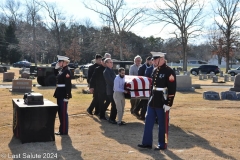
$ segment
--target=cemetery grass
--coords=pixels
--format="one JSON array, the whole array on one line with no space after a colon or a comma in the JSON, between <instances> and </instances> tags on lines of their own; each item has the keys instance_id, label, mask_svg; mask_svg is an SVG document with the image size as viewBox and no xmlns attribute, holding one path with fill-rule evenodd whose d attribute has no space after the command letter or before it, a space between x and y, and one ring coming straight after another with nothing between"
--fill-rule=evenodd
<instances>
[{"instance_id":1,"label":"cemetery grass","mask_svg":"<svg viewBox=\"0 0 240 160\"><path fill-rule=\"evenodd\" d=\"M69 102L68 114L69 114L69 136L55 136L55 141L49 142L26 143L21 144L20 140L15 138L12 131L12 121L13 115L12 102L12 98L23 98L23 93L12 93L7 89L0 89L0 100L1 104L0 109L0 159L13 159L11 155L33 154L42 155L46 153L57 155L57 159L67 159L74 160L85 159L89 160L96 159L107 159L111 160L120 159L171 159L210 160L215 159L219 160L228 159L240 159L239 149L240 151L240 108L239 101L232 101L226 100L214 101L204 100L202 93L208 90L219 92L229 90L226 88L210 88L196 89L195 92L177 92L173 107L170 112L170 124L169 133L168 150L162 151L157 151L146 149L139 149L136 145L141 143L144 126L144 122L131 115L129 110L131 105L127 99L125 109L123 120L127 122L127 126L117 126L101 120L96 116L90 116L85 112L90 103L92 98L92 94L82 94L82 88L72 88L73 97ZM56 103L56 100L52 97L55 87L33 87L34 92L42 93L44 97ZM153 145L157 145L157 126L155 123L153 133ZM55 131L58 131L59 120L56 116L55 127ZM4 158L7 154L11 158ZM109 109L106 116L109 117Z\"/></svg>"}]
</instances>

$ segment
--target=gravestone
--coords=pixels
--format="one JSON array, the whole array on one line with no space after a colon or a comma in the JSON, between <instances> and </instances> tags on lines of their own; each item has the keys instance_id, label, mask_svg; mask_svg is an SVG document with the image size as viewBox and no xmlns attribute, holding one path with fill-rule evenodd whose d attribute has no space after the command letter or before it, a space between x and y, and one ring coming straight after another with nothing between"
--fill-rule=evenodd
<instances>
[{"instance_id":1,"label":"gravestone","mask_svg":"<svg viewBox=\"0 0 240 160\"><path fill-rule=\"evenodd\" d=\"M227 82L229 81L229 75L224 75L224 81Z\"/></svg>"},{"instance_id":2,"label":"gravestone","mask_svg":"<svg viewBox=\"0 0 240 160\"><path fill-rule=\"evenodd\" d=\"M80 74L80 70L79 69L75 69L75 74Z\"/></svg>"},{"instance_id":3,"label":"gravestone","mask_svg":"<svg viewBox=\"0 0 240 160\"><path fill-rule=\"evenodd\" d=\"M190 76L190 72L188 70L186 74L188 76Z\"/></svg>"},{"instance_id":4,"label":"gravestone","mask_svg":"<svg viewBox=\"0 0 240 160\"><path fill-rule=\"evenodd\" d=\"M32 90L32 80L28 79L13 79L12 84L12 92L31 92Z\"/></svg>"},{"instance_id":5,"label":"gravestone","mask_svg":"<svg viewBox=\"0 0 240 160\"><path fill-rule=\"evenodd\" d=\"M207 74L203 74L203 79L207 79Z\"/></svg>"},{"instance_id":6,"label":"gravestone","mask_svg":"<svg viewBox=\"0 0 240 160\"><path fill-rule=\"evenodd\" d=\"M177 69L175 72L176 75L180 75L180 73Z\"/></svg>"},{"instance_id":7,"label":"gravestone","mask_svg":"<svg viewBox=\"0 0 240 160\"><path fill-rule=\"evenodd\" d=\"M201 74L199 74L199 80L203 80L203 75Z\"/></svg>"},{"instance_id":8,"label":"gravestone","mask_svg":"<svg viewBox=\"0 0 240 160\"><path fill-rule=\"evenodd\" d=\"M212 78L210 74L208 74L207 77L208 79Z\"/></svg>"},{"instance_id":9,"label":"gravestone","mask_svg":"<svg viewBox=\"0 0 240 160\"><path fill-rule=\"evenodd\" d=\"M237 96L235 91L224 91L226 92L221 92L221 99L223 100L227 99L225 100L237 100Z\"/></svg>"},{"instance_id":10,"label":"gravestone","mask_svg":"<svg viewBox=\"0 0 240 160\"><path fill-rule=\"evenodd\" d=\"M236 75L234 80L234 84L233 88L228 89L231 91L233 91L240 92L240 74Z\"/></svg>"},{"instance_id":11,"label":"gravestone","mask_svg":"<svg viewBox=\"0 0 240 160\"><path fill-rule=\"evenodd\" d=\"M234 81L235 77L236 76L231 76L231 81Z\"/></svg>"},{"instance_id":12,"label":"gravestone","mask_svg":"<svg viewBox=\"0 0 240 160\"><path fill-rule=\"evenodd\" d=\"M4 72L3 75L3 81L6 82L11 82L14 78L14 72Z\"/></svg>"},{"instance_id":13,"label":"gravestone","mask_svg":"<svg viewBox=\"0 0 240 160\"><path fill-rule=\"evenodd\" d=\"M220 77L223 77L223 71L220 71Z\"/></svg>"},{"instance_id":14,"label":"gravestone","mask_svg":"<svg viewBox=\"0 0 240 160\"><path fill-rule=\"evenodd\" d=\"M215 74L214 72L210 72L210 76L211 78L216 75Z\"/></svg>"},{"instance_id":15,"label":"gravestone","mask_svg":"<svg viewBox=\"0 0 240 160\"><path fill-rule=\"evenodd\" d=\"M193 91L196 89L192 87L192 81L191 76L185 75L176 75L177 89L177 91Z\"/></svg>"},{"instance_id":16,"label":"gravestone","mask_svg":"<svg viewBox=\"0 0 240 160\"><path fill-rule=\"evenodd\" d=\"M217 83L218 81L218 77L216 76L211 77L213 78L213 83Z\"/></svg>"},{"instance_id":17,"label":"gravestone","mask_svg":"<svg viewBox=\"0 0 240 160\"><path fill-rule=\"evenodd\" d=\"M25 71L21 74L21 78L24 78L29 79L30 75L30 73L29 72L25 72Z\"/></svg>"},{"instance_id":18,"label":"gravestone","mask_svg":"<svg viewBox=\"0 0 240 160\"><path fill-rule=\"evenodd\" d=\"M220 97L218 92L210 91L207 91L203 92L203 99L210 100L220 100Z\"/></svg>"}]
</instances>

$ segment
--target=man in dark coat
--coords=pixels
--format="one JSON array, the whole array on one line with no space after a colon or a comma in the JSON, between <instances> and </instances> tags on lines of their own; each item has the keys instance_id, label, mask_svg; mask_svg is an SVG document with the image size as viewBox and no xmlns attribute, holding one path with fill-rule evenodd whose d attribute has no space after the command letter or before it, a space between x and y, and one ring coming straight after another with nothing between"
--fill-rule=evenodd
<instances>
[{"instance_id":1,"label":"man in dark coat","mask_svg":"<svg viewBox=\"0 0 240 160\"><path fill-rule=\"evenodd\" d=\"M67 135L68 133L68 112L67 114L68 102L70 98L72 98L71 90L72 86L71 79L71 72L68 67L68 63L70 62L69 58L64 56L58 56L58 62L55 67L55 73L57 77L57 81L56 86L57 86L55 92L53 96L56 98L57 98L58 110L58 114L60 122L59 132L54 133L57 135Z\"/></svg>"},{"instance_id":2,"label":"man in dark coat","mask_svg":"<svg viewBox=\"0 0 240 160\"><path fill-rule=\"evenodd\" d=\"M111 103L111 108L109 122L113 124L117 124L116 119L117 111L115 102L113 98L113 94L114 80L116 76L116 75L112 68L113 68L113 62L110 58L106 58L104 62L106 66L106 67L103 73L106 83L107 87L106 85L107 91L107 95Z\"/></svg>"},{"instance_id":3,"label":"man in dark coat","mask_svg":"<svg viewBox=\"0 0 240 160\"><path fill-rule=\"evenodd\" d=\"M96 68L100 66L101 64L102 56L98 54L96 54L95 57L95 63L93 65L89 66L88 72L88 76L87 81L89 86L89 84L91 79L94 71L95 69ZM98 115L99 113L99 108L98 104L97 91L93 92L93 98L91 103L87 110L88 114L93 115L92 110L93 112L94 107L95 109L95 113L93 114Z\"/></svg>"},{"instance_id":4,"label":"man in dark coat","mask_svg":"<svg viewBox=\"0 0 240 160\"><path fill-rule=\"evenodd\" d=\"M105 58L102 58L102 61L100 66L95 69L91 79L90 82L90 93L97 92L98 102L100 114L100 119L107 120L107 117L106 119L105 114L106 110L110 103L110 101L107 96L106 91L106 82L103 75L103 71L105 70L105 64L104 62Z\"/></svg>"},{"instance_id":5,"label":"man in dark coat","mask_svg":"<svg viewBox=\"0 0 240 160\"><path fill-rule=\"evenodd\" d=\"M158 146L154 149L157 150L163 150L167 149L168 137L169 115L170 107L172 106L174 98L176 91L176 77L175 73L170 67L166 65L166 62L164 57L165 53L157 52L151 52L153 56L154 62L158 66L154 69L153 74L152 85L151 89L152 89L150 97L148 103L147 113L146 117L143 137L142 142L142 144L139 144L138 147L143 148L148 148L148 149L152 148L153 138L153 127L155 122L156 116L158 119Z\"/></svg>"}]
</instances>

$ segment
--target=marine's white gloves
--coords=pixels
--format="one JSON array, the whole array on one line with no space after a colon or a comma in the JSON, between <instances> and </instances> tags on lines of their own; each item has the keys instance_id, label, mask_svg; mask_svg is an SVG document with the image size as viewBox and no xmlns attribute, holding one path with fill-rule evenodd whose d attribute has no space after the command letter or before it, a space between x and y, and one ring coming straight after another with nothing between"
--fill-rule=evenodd
<instances>
[{"instance_id":1,"label":"marine's white gloves","mask_svg":"<svg viewBox=\"0 0 240 160\"><path fill-rule=\"evenodd\" d=\"M164 104L163 107L164 111L166 112L170 110L170 106L168 106Z\"/></svg>"},{"instance_id":2,"label":"marine's white gloves","mask_svg":"<svg viewBox=\"0 0 240 160\"><path fill-rule=\"evenodd\" d=\"M55 68L55 69L59 69L60 68L59 63L56 63Z\"/></svg>"},{"instance_id":3,"label":"marine's white gloves","mask_svg":"<svg viewBox=\"0 0 240 160\"><path fill-rule=\"evenodd\" d=\"M67 102L69 101L69 99L65 99L62 101Z\"/></svg>"}]
</instances>

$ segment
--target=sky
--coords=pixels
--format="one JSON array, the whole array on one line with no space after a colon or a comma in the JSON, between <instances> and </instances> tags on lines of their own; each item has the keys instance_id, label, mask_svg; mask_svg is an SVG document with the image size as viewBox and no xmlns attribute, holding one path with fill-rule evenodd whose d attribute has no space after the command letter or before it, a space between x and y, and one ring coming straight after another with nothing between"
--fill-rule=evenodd
<instances>
[{"instance_id":1,"label":"sky","mask_svg":"<svg viewBox=\"0 0 240 160\"><path fill-rule=\"evenodd\" d=\"M83 5L83 2L90 3L91 5L94 0L43 0L50 3L56 3L58 8L70 21L71 17L77 21L77 22L83 24L87 20L85 19L90 19L93 24L94 27L101 27L102 25L101 18L100 20L99 14L95 13L95 12L88 9ZM143 37L150 37L148 36L160 37L164 39L170 38L175 36L169 33L177 29L175 28L177 27L169 25L163 29L162 29L164 24L162 23L149 25L148 22L144 22L137 25L133 27L130 31L134 32L137 35ZM149 7L153 7L155 3L155 0L125 0L129 8L133 8L146 6ZM210 26L212 18L212 17L207 16L207 12L211 10L211 6L209 4L210 0L205 0L205 8L204 6L206 17L203 18L207 20L207 23L204 24ZM206 39L207 34L203 32L205 36L201 36L197 38L192 40L191 43L197 44L202 43L207 40ZM204 0L200 0L201 3ZM157 1L160 2L162 1Z\"/></svg>"}]
</instances>

